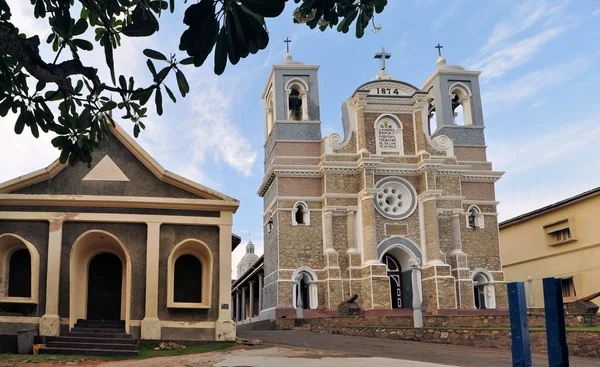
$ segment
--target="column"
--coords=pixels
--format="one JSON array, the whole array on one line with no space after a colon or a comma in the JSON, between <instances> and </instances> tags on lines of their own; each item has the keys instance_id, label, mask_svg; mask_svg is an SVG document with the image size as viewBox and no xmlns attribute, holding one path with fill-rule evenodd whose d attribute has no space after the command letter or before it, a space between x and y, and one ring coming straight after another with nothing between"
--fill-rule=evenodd
<instances>
[{"instance_id":1,"label":"column","mask_svg":"<svg viewBox=\"0 0 600 367\"><path fill-rule=\"evenodd\" d=\"M421 311L422 303L422 297L421 274L420 263L419 259L415 258L411 258L409 261L409 265L411 268L411 275L413 295L413 319L414 327L423 327L422 310Z\"/></svg>"},{"instance_id":2,"label":"column","mask_svg":"<svg viewBox=\"0 0 600 367\"><path fill-rule=\"evenodd\" d=\"M254 287L255 281L253 280L251 281L249 281L249 318L250 320L253 316L254 318Z\"/></svg>"},{"instance_id":3,"label":"column","mask_svg":"<svg viewBox=\"0 0 600 367\"><path fill-rule=\"evenodd\" d=\"M258 277L259 281L258 282L259 291L258 308L258 313L260 317L260 312L262 311L263 305L262 307L263 289L263 274L259 274Z\"/></svg>"},{"instance_id":4,"label":"column","mask_svg":"<svg viewBox=\"0 0 600 367\"><path fill-rule=\"evenodd\" d=\"M240 291L238 290L237 289L235 293L236 295L236 316L235 321L241 321L241 308L240 295Z\"/></svg>"},{"instance_id":5,"label":"column","mask_svg":"<svg viewBox=\"0 0 600 367\"><path fill-rule=\"evenodd\" d=\"M347 209L347 230L348 252L355 252L356 250L356 227L355 229L356 223L356 210L352 209Z\"/></svg>"},{"instance_id":6,"label":"column","mask_svg":"<svg viewBox=\"0 0 600 367\"><path fill-rule=\"evenodd\" d=\"M242 307L241 318L242 321L246 320L246 294L247 286L243 286L242 288L241 286L242 291L241 302L242 303L241 306Z\"/></svg>"},{"instance_id":7,"label":"column","mask_svg":"<svg viewBox=\"0 0 600 367\"><path fill-rule=\"evenodd\" d=\"M62 237L63 222L60 220L54 220L50 222L49 228L48 251L47 277L46 282L46 301L45 312L40 321L40 327L39 331L41 336L58 336L60 333L60 318L58 313L59 305L60 266L61 259Z\"/></svg>"},{"instance_id":8,"label":"column","mask_svg":"<svg viewBox=\"0 0 600 367\"><path fill-rule=\"evenodd\" d=\"M232 240L232 220L233 213L222 211L220 216L223 223L219 225L219 253L218 257L219 265L218 288L218 316L215 331L215 340L220 341L235 341L235 324L231 319L231 262Z\"/></svg>"},{"instance_id":9,"label":"column","mask_svg":"<svg viewBox=\"0 0 600 367\"><path fill-rule=\"evenodd\" d=\"M160 228L161 223L147 223L146 271L146 285L145 316L141 323L141 338L148 340L161 340L161 324L158 315L158 297L159 265Z\"/></svg>"},{"instance_id":10,"label":"column","mask_svg":"<svg viewBox=\"0 0 600 367\"><path fill-rule=\"evenodd\" d=\"M438 219L436 197L432 195L421 198L421 205L423 209L423 217L422 219L425 226L426 249L427 257L427 265L434 264L443 264L441 258L439 238Z\"/></svg>"},{"instance_id":11,"label":"column","mask_svg":"<svg viewBox=\"0 0 600 367\"><path fill-rule=\"evenodd\" d=\"M332 209L324 209L323 214L324 220L325 240L325 244L326 252L335 252L333 244L333 223L332 219L333 211Z\"/></svg>"},{"instance_id":12,"label":"column","mask_svg":"<svg viewBox=\"0 0 600 367\"><path fill-rule=\"evenodd\" d=\"M374 192L365 192L360 198L362 206L363 241L363 249L365 265L380 264L377 254L376 244L376 237L374 197L377 190Z\"/></svg>"},{"instance_id":13,"label":"column","mask_svg":"<svg viewBox=\"0 0 600 367\"><path fill-rule=\"evenodd\" d=\"M452 222L452 235L453 249L453 253L462 253L462 248L460 228L460 217L459 213L453 213L451 218Z\"/></svg>"},{"instance_id":14,"label":"column","mask_svg":"<svg viewBox=\"0 0 600 367\"><path fill-rule=\"evenodd\" d=\"M232 305L231 303L232 309L232 320L235 321L236 321L236 317L237 309L236 300L234 296L232 294Z\"/></svg>"}]
</instances>

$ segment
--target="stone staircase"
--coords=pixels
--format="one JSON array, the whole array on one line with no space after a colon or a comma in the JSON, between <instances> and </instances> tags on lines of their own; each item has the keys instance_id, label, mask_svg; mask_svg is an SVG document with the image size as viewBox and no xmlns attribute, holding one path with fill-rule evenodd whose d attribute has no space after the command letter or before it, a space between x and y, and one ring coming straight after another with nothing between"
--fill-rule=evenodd
<instances>
[{"instance_id":1,"label":"stone staircase","mask_svg":"<svg viewBox=\"0 0 600 367\"><path fill-rule=\"evenodd\" d=\"M39 354L58 354L81 355L110 356L134 356L138 355L134 342L131 336L125 333L125 325L124 321L107 321L85 320L79 320L74 328L60 336L49 336L45 337L46 347L40 349Z\"/></svg>"}]
</instances>

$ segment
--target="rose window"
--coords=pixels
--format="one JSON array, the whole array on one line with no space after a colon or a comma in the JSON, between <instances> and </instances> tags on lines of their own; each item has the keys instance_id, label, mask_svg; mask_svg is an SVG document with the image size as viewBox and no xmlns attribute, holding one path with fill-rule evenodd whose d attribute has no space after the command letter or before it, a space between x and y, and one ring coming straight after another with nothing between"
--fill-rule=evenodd
<instances>
[{"instance_id":1,"label":"rose window","mask_svg":"<svg viewBox=\"0 0 600 367\"><path fill-rule=\"evenodd\" d=\"M377 186L379 190L375 197L376 208L385 217L393 219L403 219L409 216L414 210L416 206L414 190L409 183L394 177L389 177L380 181Z\"/></svg>"}]
</instances>

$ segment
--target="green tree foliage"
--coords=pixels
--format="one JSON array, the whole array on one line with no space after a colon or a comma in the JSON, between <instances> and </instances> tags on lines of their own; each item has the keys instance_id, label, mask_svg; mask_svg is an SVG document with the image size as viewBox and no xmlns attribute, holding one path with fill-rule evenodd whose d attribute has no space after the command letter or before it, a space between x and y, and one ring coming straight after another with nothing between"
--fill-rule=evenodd
<instances>
[{"instance_id":1,"label":"green tree foliage","mask_svg":"<svg viewBox=\"0 0 600 367\"><path fill-rule=\"evenodd\" d=\"M123 118L132 121L135 138L145 126L143 120L148 114L147 103L153 96L157 115L163 114L163 92L175 104L177 96L164 82L170 74L174 74L179 94L184 98L191 90L182 69L187 65L202 66L210 54L214 54L214 73L223 74L228 62L234 65L244 58L266 48L270 39L265 18L280 17L288 0L200 0L191 5L183 1L187 7L183 21L187 28L180 37L179 50L186 53L180 57L149 49L143 50L153 82L147 86L136 86L133 77L115 76L114 54L119 51L122 37L150 37L160 30L160 15L176 8L175 0L29 0L34 17L47 19L52 32L46 40L54 53L53 61L41 59L39 47L41 43L39 36L23 34L13 22L8 0L0 0L0 117L4 117L11 111L18 116L14 127L15 133L20 134L27 128L36 139L41 132L52 132L57 135L51 143L61 151L60 162L73 165L80 161L90 165L93 151L101 140L110 133L110 126L113 122L111 111L120 110ZM298 6L294 12L294 22L323 30L336 27L338 31L347 33L354 22L357 37L362 37L374 14L382 12L388 0L293 0ZM102 49L111 78L107 80L100 80L97 69L83 64L79 56L81 52L90 52L95 48ZM82 37L89 29L95 35L93 43ZM117 97L115 102L108 97L110 93ZM68 60L58 62L61 55Z\"/></svg>"}]
</instances>

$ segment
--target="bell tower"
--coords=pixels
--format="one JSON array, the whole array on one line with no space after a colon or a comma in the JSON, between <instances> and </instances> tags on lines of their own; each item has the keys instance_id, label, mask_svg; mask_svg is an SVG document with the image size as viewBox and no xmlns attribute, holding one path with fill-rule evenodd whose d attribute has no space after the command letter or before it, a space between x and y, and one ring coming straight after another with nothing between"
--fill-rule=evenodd
<instances>
[{"instance_id":1,"label":"bell tower","mask_svg":"<svg viewBox=\"0 0 600 367\"><path fill-rule=\"evenodd\" d=\"M267 162L276 141L309 141L313 142L321 140L321 128L318 81L318 65L306 65L293 59L292 55L288 51L282 64L273 65L270 75L262 95L265 105L265 155Z\"/></svg>"},{"instance_id":2,"label":"bell tower","mask_svg":"<svg viewBox=\"0 0 600 367\"><path fill-rule=\"evenodd\" d=\"M448 65L445 57L440 54L442 46L438 45L439 55L436 65L436 71L430 75L420 89L427 92L432 97L429 101L429 128L432 136L447 135L456 145L485 146L483 114L479 82L480 71L469 71L458 65Z\"/></svg>"}]
</instances>

